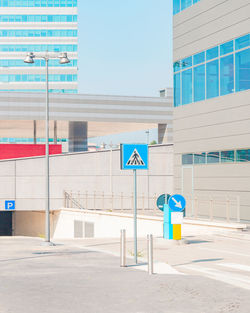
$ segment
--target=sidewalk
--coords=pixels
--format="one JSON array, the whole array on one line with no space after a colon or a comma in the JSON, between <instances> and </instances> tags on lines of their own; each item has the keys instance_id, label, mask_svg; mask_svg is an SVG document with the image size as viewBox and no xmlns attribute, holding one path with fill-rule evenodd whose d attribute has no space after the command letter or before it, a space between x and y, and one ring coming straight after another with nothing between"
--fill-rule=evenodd
<instances>
[{"instance_id":1,"label":"sidewalk","mask_svg":"<svg viewBox=\"0 0 250 313\"><path fill-rule=\"evenodd\" d=\"M180 275L187 274L198 275L207 277L222 281L237 287L250 291L250 258L249 243L250 237L248 232L240 232L199 226L183 225L183 240L179 242L166 240L158 237L154 238L154 273L159 274L176 274ZM90 250L107 253L119 257L120 251L120 243L119 239L87 239L65 240L64 243L71 244L78 248L86 248ZM147 243L146 238L138 238L138 259L141 265L136 268L147 271ZM130 268L134 265L133 257L134 253L133 242L133 238L127 238L126 242L127 264ZM229 273L224 268L230 268Z\"/></svg>"}]
</instances>

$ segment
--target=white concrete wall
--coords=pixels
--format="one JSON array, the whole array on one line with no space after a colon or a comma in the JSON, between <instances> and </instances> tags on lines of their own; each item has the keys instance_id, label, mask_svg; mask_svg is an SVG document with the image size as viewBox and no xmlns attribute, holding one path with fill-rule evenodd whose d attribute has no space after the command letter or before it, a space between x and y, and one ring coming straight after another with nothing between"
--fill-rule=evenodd
<instances>
[{"instance_id":1,"label":"white concrete wall","mask_svg":"<svg viewBox=\"0 0 250 313\"><path fill-rule=\"evenodd\" d=\"M132 215L110 213L106 212L94 212L78 210L68 209L62 209L57 220L54 225L53 239L71 238L75 238L74 222L79 221L83 223L83 234L82 238L85 238L84 231L84 226L85 222L93 224L94 232L94 238L119 238L121 229L126 229L126 237L133 237L134 224ZM144 237L149 233L155 236L163 236L163 223L162 218L141 216L138 216L137 227L138 225L138 237Z\"/></svg>"},{"instance_id":2,"label":"white concrete wall","mask_svg":"<svg viewBox=\"0 0 250 313\"><path fill-rule=\"evenodd\" d=\"M108 150L97 152L87 152L54 156L50 156L50 187L51 209L58 209L64 206L63 195L64 190L69 191L91 192L102 193L100 192L119 194L122 192L126 195L131 195L133 191L133 171L120 171L120 151L119 149L112 151ZM45 180L44 175L45 171L44 168L45 162L43 157L37 157L7 161L0 161L0 210L4 208L4 200L16 200L16 210L44 210ZM162 193L172 193L173 189L173 145L158 145L149 147L149 170L144 170L138 171L138 194L160 195Z\"/></svg>"}]
</instances>

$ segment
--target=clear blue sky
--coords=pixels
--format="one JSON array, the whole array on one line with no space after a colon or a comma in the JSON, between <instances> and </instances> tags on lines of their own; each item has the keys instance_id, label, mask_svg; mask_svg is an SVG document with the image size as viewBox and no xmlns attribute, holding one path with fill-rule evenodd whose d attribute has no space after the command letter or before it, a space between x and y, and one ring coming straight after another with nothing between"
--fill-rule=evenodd
<instances>
[{"instance_id":1,"label":"clear blue sky","mask_svg":"<svg viewBox=\"0 0 250 313\"><path fill-rule=\"evenodd\" d=\"M153 96L159 96L158 89L172 86L172 0L78 0L79 14L79 93L120 95Z\"/></svg>"}]
</instances>

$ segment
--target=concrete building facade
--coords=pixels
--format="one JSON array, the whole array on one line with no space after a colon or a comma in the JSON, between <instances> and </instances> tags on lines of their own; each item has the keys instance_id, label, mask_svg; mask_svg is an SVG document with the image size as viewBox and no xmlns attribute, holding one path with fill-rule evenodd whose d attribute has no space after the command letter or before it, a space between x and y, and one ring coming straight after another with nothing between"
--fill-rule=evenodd
<instances>
[{"instance_id":1,"label":"concrete building facade","mask_svg":"<svg viewBox=\"0 0 250 313\"><path fill-rule=\"evenodd\" d=\"M0 0L0 67L1 71L0 78L0 91L8 91L41 92L45 91L45 61L37 58L33 64L25 64L23 61L28 51L36 54L48 52L53 53L67 52L71 61L69 64L63 65L59 64L59 60L55 59L49 61L49 70L50 92L59 93L77 93L77 0L10 0L12 1Z\"/></svg>"},{"instance_id":2,"label":"concrete building facade","mask_svg":"<svg viewBox=\"0 0 250 313\"><path fill-rule=\"evenodd\" d=\"M216 198L220 201L236 201L239 211L230 212L237 219L250 221L250 78L249 20L250 8L249 1L241 0L206 0L194 1L181 10L181 5L186 1L174 0L174 24L173 29L174 47L174 163L175 191L184 193L190 200L188 210L190 215L196 215L198 210L203 215L209 215L212 204L211 197ZM229 212L223 212L218 203L216 215L220 217L226 217ZM202 202L207 201L207 207L202 207Z\"/></svg>"},{"instance_id":3,"label":"concrete building facade","mask_svg":"<svg viewBox=\"0 0 250 313\"><path fill-rule=\"evenodd\" d=\"M82 150L86 150L88 134L88 131L92 137L91 129L88 129L87 122L98 122L100 127L99 134L104 133L109 134L127 131L130 131L130 125L135 125L133 129L146 129L151 125L158 126L158 143L168 143L173 141L173 125L172 121L173 115L173 98L170 91L166 97L147 97L117 96L76 94L50 94L50 120L69 123L68 134L63 134L69 140L70 152L78 152ZM18 93L4 92L0 94L0 102L1 120L12 124L16 121L44 121L44 109L45 103L44 94L40 93ZM51 137L56 137L53 128L51 128ZM18 129L20 136L22 136L21 129ZM1 136L1 124L0 126L0 138ZM139 124L143 126L138 128ZM41 131L37 136L41 135ZM64 123L63 128L66 128ZM102 125L106 123L106 126Z\"/></svg>"}]
</instances>

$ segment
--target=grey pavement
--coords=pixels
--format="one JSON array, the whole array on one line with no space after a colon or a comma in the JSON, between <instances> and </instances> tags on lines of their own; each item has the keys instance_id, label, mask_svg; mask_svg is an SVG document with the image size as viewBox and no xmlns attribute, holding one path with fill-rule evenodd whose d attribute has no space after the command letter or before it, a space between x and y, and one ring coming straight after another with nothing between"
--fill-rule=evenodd
<instances>
[{"instance_id":1,"label":"grey pavement","mask_svg":"<svg viewBox=\"0 0 250 313\"><path fill-rule=\"evenodd\" d=\"M113 253L110 248L119 246L116 240L74 240L60 241L56 247L47 247L41 246L42 239L28 238L0 237L0 313L7 313L85 313L182 313L220 313L233 312L248 313L250 305L250 291L246 289L237 287L223 282L198 275L165 274L149 276L146 271L141 271L132 266L125 268L120 268L119 259L109 253ZM106 247L108 253L98 252L99 247ZM183 248L179 246L170 246L167 250L169 254L172 249ZM155 248L159 250L164 252L165 248ZM179 259L180 264L187 261Z\"/></svg>"}]
</instances>

